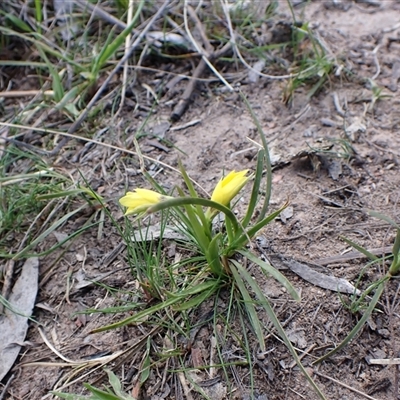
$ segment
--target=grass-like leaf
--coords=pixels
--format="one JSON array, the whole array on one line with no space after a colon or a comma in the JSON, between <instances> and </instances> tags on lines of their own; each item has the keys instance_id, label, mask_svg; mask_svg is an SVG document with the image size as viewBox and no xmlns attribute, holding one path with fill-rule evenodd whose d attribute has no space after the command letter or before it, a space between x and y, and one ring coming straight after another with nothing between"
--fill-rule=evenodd
<instances>
[{"instance_id":1,"label":"grass-like leaf","mask_svg":"<svg viewBox=\"0 0 400 400\"><path fill-rule=\"evenodd\" d=\"M260 214L257 220L258 222L262 221L267 213L269 206L272 190L272 169L270 156L269 151L268 144L266 140L264 132L260 123L250 103L244 93L240 91L240 95L246 106L257 128L257 130L261 139L264 150L264 158L265 162L266 174L265 193L262 208L260 211Z\"/></svg>"},{"instance_id":2,"label":"grass-like leaf","mask_svg":"<svg viewBox=\"0 0 400 400\"><path fill-rule=\"evenodd\" d=\"M279 335L286 345L286 346L294 359L297 365L305 376L308 381L313 388L322 400L326 400L326 398L322 392L304 367L299 358L296 351L287 336L279 320L267 299L259 286L252 277L239 263L235 263L235 267L236 267L241 277L246 280L246 281L252 289L258 299L260 305L262 305L275 328L278 332Z\"/></svg>"},{"instance_id":3,"label":"grass-like leaf","mask_svg":"<svg viewBox=\"0 0 400 400\"><path fill-rule=\"evenodd\" d=\"M368 251L368 250L349 239L345 237L341 236L340 237L340 238L358 251L363 254L369 259L372 261L376 262L379 261L379 258L373 254Z\"/></svg>"},{"instance_id":4,"label":"grass-like leaf","mask_svg":"<svg viewBox=\"0 0 400 400\"><path fill-rule=\"evenodd\" d=\"M270 275L284 287L293 298L294 300L299 301L301 300L299 295L292 285L288 279L275 268L273 266L257 257L253 254L245 250L243 250L238 252L251 261L255 263L260 267L264 274Z\"/></svg>"},{"instance_id":5,"label":"grass-like leaf","mask_svg":"<svg viewBox=\"0 0 400 400\"><path fill-rule=\"evenodd\" d=\"M118 322L102 327L96 329L91 332L96 333L112 329L116 329L125 326L129 324L140 322L145 318L176 304L182 301L188 301L191 295L195 295L204 291L207 291L215 285L215 281L208 281L200 284L196 284L192 287L181 291L177 293L171 293L169 298L130 317Z\"/></svg>"},{"instance_id":6,"label":"grass-like leaf","mask_svg":"<svg viewBox=\"0 0 400 400\"><path fill-rule=\"evenodd\" d=\"M256 169L250 201L244 218L241 222L243 227L246 228L250 222L252 217L259 198L259 192L262 178L264 163L265 151L260 150L257 155L257 160Z\"/></svg>"},{"instance_id":7,"label":"grass-like leaf","mask_svg":"<svg viewBox=\"0 0 400 400\"><path fill-rule=\"evenodd\" d=\"M253 278L246 272L239 274L238 271L241 267L239 263L235 260L230 260L231 266L230 270L234 279L234 281L240 292L243 301L243 305L247 312L249 319L250 320L262 352L266 352L266 348L263 331L257 312L254 305L254 302L245 286L244 281L253 280Z\"/></svg>"},{"instance_id":8,"label":"grass-like leaf","mask_svg":"<svg viewBox=\"0 0 400 400\"><path fill-rule=\"evenodd\" d=\"M372 313L382 294L385 286L385 282L390 278L386 276L380 283L377 287L377 289L362 317L346 338L336 347L332 350L312 363L315 364L320 363L339 351L349 344L352 339L358 334Z\"/></svg>"},{"instance_id":9,"label":"grass-like leaf","mask_svg":"<svg viewBox=\"0 0 400 400\"><path fill-rule=\"evenodd\" d=\"M388 223L394 227L395 229L400 230L400 226L393 220L389 217L385 215L369 209L368 214L371 216L379 219Z\"/></svg>"}]
</instances>

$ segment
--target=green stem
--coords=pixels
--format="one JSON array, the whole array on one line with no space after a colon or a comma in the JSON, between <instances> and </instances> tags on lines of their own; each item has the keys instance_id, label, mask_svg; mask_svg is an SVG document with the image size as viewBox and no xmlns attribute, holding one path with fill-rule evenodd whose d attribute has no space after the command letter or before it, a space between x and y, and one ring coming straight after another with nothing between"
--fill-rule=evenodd
<instances>
[{"instance_id":1,"label":"green stem","mask_svg":"<svg viewBox=\"0 0 400 400\"><path fill-rule=\"evenodd\" d=\"M216 209L224 213L227 218L228 218L232 224L233 229L234 233L239 231L239 223L233 212L227 207L219 203L206 199L198 198L186 197L184 198L176 198L167 200L159 203L151 207L147 211L147 213L154 213L160 211L164 209L183 206L188 205L199 205Z\"/></svg>"}]
</instances>

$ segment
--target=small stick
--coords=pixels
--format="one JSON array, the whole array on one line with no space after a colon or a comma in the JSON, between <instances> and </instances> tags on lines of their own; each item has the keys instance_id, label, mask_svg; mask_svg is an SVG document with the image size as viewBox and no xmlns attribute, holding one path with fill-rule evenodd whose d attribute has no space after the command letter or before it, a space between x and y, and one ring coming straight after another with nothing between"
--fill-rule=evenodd
<instances>
[{"instance_id":1,"label":"small stick","mask_svg":"<svg viewBox=\"0 0 400 400\"><path fill-rule=\"evenodd\" d=\"M171 118L174 122L179 120L185 111L191 99L192 94L197 86L197 79L201 77L204 71L206 66L206 62L202 58L192 76L190 81L186 87L184 92L181 98L178 103L175 107L171 115Z\"/></svg>"},{"instance_id":2,"label":"small stick","mask_svg":"<svg viewBox=\"0 0 400 400\"><path fill-rule=\"evenodd\" d=\"M89 2L90 1L80 0L75 0L75 3L83 10L88 10L98 17L118 27L122 30L123 30L128 26L124 22L116 18L101 8L98 4L94 5ZM135 29L133 32L136 33Z\"/></svg>"},{"instance_id":3,"label":"small stick","mask_svg":"<svg viewBox=\"0 0 400 400\"><path fill-rule=\"evenodd\" d=\"M190 392L191 392L191 390L187 384L186 381L185 377L183 373L184 372L178 372L178 376L182 387L187 400L193 400L193 397Z\"/></svg>"},{"instance_id":4,"label":"small stick","mask_svg":"<svg viewBox=\"0 0 400 400\"><path fill-rule=\"evenodd\" d=\"M55 95L53 90L44 90L46 91L40 90L16 90L14 91L10 91L0 92L0 98L10 98L23 97L27 97L41 95L47 96L51 97Z\"/></svg>"},{"instance_id":5,"label":"small stick","mask_svg":"<svg viewBox=\"0 0 400 400\"><path fill-rule=\"evenodd\" d=\"M393 358L389 359L370 359L367 361L371 364L378 365L399 365L400 363L400 358Z\"/></svg>"},{"instance_id":6,"label":"small stick","mask_svg":"<svg viewBox=\"0 0 400 400\"><path fill-rule=\"evenodd\" d=\"M366 394L348 385L333 378L323 374L316 371L313 371L313 373L323 378L327 379L344 387L370 400L379 400Z\"/></svg>"},{"instance_id":7,"label":"small stick","mask_svg":"<svg viewBox=\"0 0 400 400\"><path fill-rule=\"evenodd\" d=\"M205 69L207 64L203 57L195 70L188 85L187 86L181 98L178 103L175 107L171 115L171 119L174 121L178 121L181 117L185 111L191 99L192 94L197 86L198 80L202 75ZM210 60L217 59L227 53L231 48L229 41L223 48L210 54Z\"/></svg>"},{"instance_id":8,"label":"small stick","mask_svg":"<svg viewBox=\"0 0 400 400\"><path fill-rule=\"evenodd\" d=\"M310 345L300 356L299 354L299 360L301 360L313 350L316 346L315 342L314 344ZM289 365L289 369L290 369L294 368L297 364L297 362L295 361L291 361L293 362Z\"/></svg>"},{"instance_id":9,"label":"small stick","mask_svg":"<svg viewBox=\"0 0 400 400\"><path fill-rule=\"evenodd\" d=\"M0 400L2 400L6 397L3 396L5 396L8 389L11 383L15 376L16 375L12 374L4 386L3 391L0 395Z\"/></svg>"},{"instance_id":10,"label":"small stick","mask_svg":"<svg viewBox=\"0 0 400 400\"><path fill-rule=\"evenodd\" d=\"M340 263L350 261L356 259L362 258L366 258L366 256L360 252L356 251L352 251L352 252L345 254L321 259L313 261L314 263L322 266L324 265ZM386 254L392 252L392 246L385 246L387 247L368 249L370 253L378 256Z\"/></svg>"},{"instance_id":11,"label":"small stick","mask_svg":"<svg viewBox=\"0 0 400 400\"><path fill-rule=\"evenodd\" d=\"M115 75L130 57L155 22L165 10L169 4L171 0L166 0L139 34L134 42L131 46L129 51L123 56L94 95L91 100L75 122L71 126L68 131L68 134L73 134L80 127L92 108L96 103L105 89L109 84ZM60 142L57 147L50 152L49 151L49 155L53 155L57 154L62 147L67 143L69 139L65 136Z\"/></svg>"},{"instance_id":12,"label":"small stick","mask_svg":"<svg viewBox=\"0 0 400 400\"><path fill-rule=\"evenodd\" d=\"M6 300L7 300L12 288L12 279L14 274L14 270L15 262L13 259L9 259L6 263L5 273L4 277L4 281L1 296ZM0 307L0 315L3 314L4 310L4 306L1 302Z\"/></svg>"},{"instance_id":13,"label":"small stick","mask_svg":"<svg viewBox=\"0 0 400 400\"><path fill-rule=\"evenodd\" d=\"M345 112L342 107L341 107L339 98L337 92L335 92L331 95L333 96L334 105L336 109L336 110L340 116L345 117Z\"/></svg>"},{"instance_id":14,"label":"small stick","mask_svg":"<svg viewBox=\"0 0 400 400\"><path fill-rule=\"evenodd\" d=\"M126 90L128 79L128 70L129 64L128 60L124 63L123 74L123 79L121 92L121 96L119 108L117 112L114 117L115 119L119 115L122 110L124 106L126 94ZM133 0L129 0L128 10L127 23L128 27L131 24L133 16L134 1ZM125 54L129 52L129 46L131 42L131 33L129 33L126 38L125 41Z\"/></svg>"},{"instance_id":15,"label":"small stick","mask_svg":"<svg viewBox=\"0 0 400 400\"><path fill-rule=\"evenodd\" d=\"M372 52L373 57L376 68L376 73L372 76L371 80L373 81L380 75L381 71L381 69L379 61L377 54L378 51L380 47L380 45L377 45Z\"/></svg>"}]
</instances>

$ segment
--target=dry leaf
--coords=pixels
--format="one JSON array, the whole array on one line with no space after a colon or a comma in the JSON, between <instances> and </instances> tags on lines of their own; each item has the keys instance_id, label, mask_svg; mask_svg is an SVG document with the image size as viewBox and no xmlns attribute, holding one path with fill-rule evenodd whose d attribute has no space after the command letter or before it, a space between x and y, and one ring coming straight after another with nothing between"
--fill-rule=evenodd
<instances>
[{"instance_id":1,"label":"dry leaf","mask_svg":"<svg viewBox=\"0 0 400 400\"><path fill-rule=\"evenodd\" d=\"M26 260L22 268L20 275L15 284L10 295L9 302L13 310L6 309L5 314L0 316L0 382L12 367L19 353L21 346L25 339L28 328L28 319L32 314L38 289L38 279L39 263L38 258L33 257Z\"/></svg>"}]
</instances>

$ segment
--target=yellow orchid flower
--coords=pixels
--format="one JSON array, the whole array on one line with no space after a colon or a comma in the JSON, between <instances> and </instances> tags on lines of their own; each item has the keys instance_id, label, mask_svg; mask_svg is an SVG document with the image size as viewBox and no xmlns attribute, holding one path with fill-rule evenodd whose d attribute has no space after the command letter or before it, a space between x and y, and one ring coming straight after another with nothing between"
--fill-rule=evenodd
<instances>
[{"instance_id":1,"label":"yellow orchid flower","mask_svg":"<svg viewBox=\"0 0 400 400\"><path fill-rule=\"evenodd\" d=\"M219 181L215 188L211 197L212 201L219 203L225 206L228 206L230 202L238 193L248 181L250 177L245 177L249 170L245 170L237 172L232 171L226 176ZM217 212L216 210L212 210L208 209L206 214L208 218L212 218Z\"/></svg>"},{"instance_id":2,"label":"yellow orchid flower","mask_svg":"<svg viewBox=\"0 0 400 400\"><path fill-rule=\"evenodd\" d=\"M150 207L161 202L162 201L173 197L166 196L151 190L138 188L133 192L127 192L119 201L121 205L127 208L125 215L137 214L147 210Z\"/></svg>"}]
</instances>

